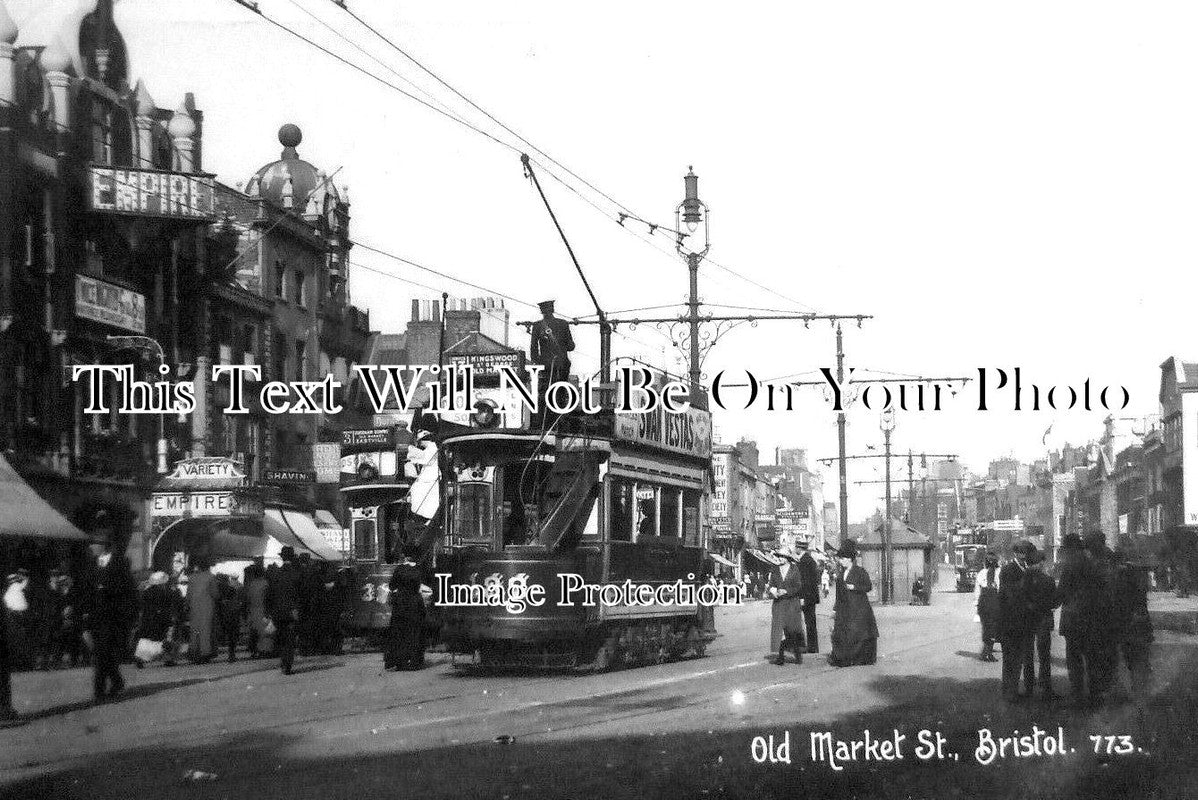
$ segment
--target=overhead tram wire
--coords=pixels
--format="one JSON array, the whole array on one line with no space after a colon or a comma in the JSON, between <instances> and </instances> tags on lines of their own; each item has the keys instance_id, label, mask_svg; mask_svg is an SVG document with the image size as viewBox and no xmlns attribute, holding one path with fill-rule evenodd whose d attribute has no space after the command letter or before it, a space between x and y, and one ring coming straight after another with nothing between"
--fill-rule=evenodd
<instances>
[{"instance_id":1,"label":"overhead tram wire","mask_svg":"<svg viewBox=\"0 0 1198 800\"><path fill-rule=\"evenodd\" d=\"M257 5L249 0L232 0L275 27L302 41L345 65L427 108L435 113L461 125L514 153L521 154L521 149L493 135L464 119L425 100L322 45L262 12ZM710 263L720 269L780 298L812 311L810 307L739 273L734 270L711 259L705 259L706 263ZM552 177L565 185L604 215L610 217L607 212L600 208L596 204L543 164L534 161L535 164ZM652 231L673 231L668 227L649 223L638 215L630 213L625 216L634 218L649 226ZM595 189L597 193L603 196L615 205L627 211L629 210L602 191ZM654 242L651 246L673 256ZM531 144L531 148L549 158L545 153ZM650 241L625 228L646 242ZM590 186L589 182L579 178L584 183ZM563 166L564 171L574 173ZM623 226L620 220L612 220Z\"/></svg>"},{"instance_id":2,"label":"overhead tram wire","mask_svg":"<svg viewBox=\"0 0 1198 800\"><path fill-rule=\"evenodd\" d=\"M412 55L357 14L342 0L331 0L334 4L382 41L440 84L495 124L514 137L527 148L531 149L624 212L626 217L633 218L646 225L656 228L663 228L638 215L629 207L608 194L555 158L486 110ZM544 164L536 163L541 169L547 171ZM672 233L679 234L681 232L670 229Z\"/></svg>"},{"instance_id":3,"label":"overhead tram wire","mask_svg":"<svg viewBox=\"0 0 1198 800\"><path fill-rule=\"evenodd\" d=\"M289 3L321 26L390 73L444 111L461 124L469 126L467 121L427 91L415 83L377 56L336 28L302 5L296 0L288 0Z\"/></svg>"},{"instance_id":4,"label":"overhead tram wire","mask_svg":"<svg viewBox=\"0 0 1198 800\"><path fill-rule=\"evenodd\" d=\"M255 4L251 4L249 0L231 0L235 3L245 8L272 25L328 55L336 60L442 116L468 128L478 134L515 153L520 154L520 149L496 137L466 120L440 108L391 82L360 65L329 49L282 23L264 14Z\"/></svg>"},{"instance_id":5,"label":"overhead tram wire","mask_svg":"<svg viewBox=\"0 0 1198 800\"><path fill-rule=\"evenodd\" d=\"M684 236L683 232L650 221L632 211L630 207L622 203L555 158L489 112L416 58L357 14L342 0L330 1L379 39L444 87L529 148L591 190L605 199L622 212L616 221L622 228L624 219L634 219L648 227L651 235L659 231L677 236ZM780 298L810 311L817 310L812 307L785 295L750 278L723 264L708 258L707 263ZM536 163L540 168L568 188L581 196L580 192L542 163ZM591 204L606 216L608 213Z\"/></svg>"},{"instance_id":6,"label":"overhead tram wire","mask_svg":"<svg viewBox=\"0 0 1198 800\"><path fill-rule=\"evenodd\" d=\"M360 248L456 283L469 287L532 309L538 309L538 304L517 298L492 288L463 279L446 272L432 268L415 261L355 239L354 245ZM615 334L652 351L658 350L653 345L638 338L616 330ZM368 271L399 278L393 274L355 262L350 263L356 266L360 266ZM433 291L442 291L420 284L416 284ZM571 319L583 318L566 314Z\"/></svg>"}]
</instances>

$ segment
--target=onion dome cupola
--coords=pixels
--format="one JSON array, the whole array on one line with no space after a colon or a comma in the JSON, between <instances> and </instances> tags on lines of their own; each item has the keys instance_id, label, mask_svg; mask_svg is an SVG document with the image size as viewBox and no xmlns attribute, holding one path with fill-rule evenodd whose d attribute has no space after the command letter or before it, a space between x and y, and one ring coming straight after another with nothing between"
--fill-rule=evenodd
<instances>
[{"instance_id":1,"label":"onion dome cupola","mask_svg":"<svg viewBox=\"0 0 1198 800\"><path fill-rule=\"evenodd\" d=\"M302 140L302 131L295 124L285 124L279 129L278 138L283 147L280 159L259 169L247 183L245 191L247 195L267 200L279 207L290 210L306 218L312 219L324 217L330 207L334 207L341 202L340 193L324 172L298 156L296 149Z\"/></svg>"}]
</instances>

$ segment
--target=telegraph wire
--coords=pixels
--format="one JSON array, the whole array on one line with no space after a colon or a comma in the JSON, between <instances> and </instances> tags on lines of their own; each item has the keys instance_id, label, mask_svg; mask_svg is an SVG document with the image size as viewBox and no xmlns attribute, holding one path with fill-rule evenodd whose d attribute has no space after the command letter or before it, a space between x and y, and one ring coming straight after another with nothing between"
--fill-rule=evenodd
<instances>
[{"instance_id":1,"label":"telegraph wire","mask_svg":"<svg viewBox=\"0 0 1198 800\"><path fill-rule=\"evenodd\" d=\"M262 12L253 0L231 0L275 27L300 40L347 66L438 114L469 129L504 148L518 154L520 149L447 110L425 100L322 45ZM563 170L572 175L616 206L628 212L612 220L622 228L624 219L634 218L648 225L651 235L658 231L682 234L667 227L647 222L624 206L562 165ZM708 257L704 261L758 288L807 310L814 309L750 278ZM572 191L607 218L612 219L607 211L603 209L554 172L539 162L534 162L545 172ZM346 8L347 12L374 33L407 57L405 52ZM673 254L632 230L625 228L642 240L673 258ZM554 164L560 163L529 143L531 148L541 153ZM526 140L496 120L503 127L522 141ZM476 105L452 88L444 84L472 105ZM427 69L414 59L410 59L422 69ZM430 71L429 74L439 81L439 77Z\"/></svg>"}]
</instances>

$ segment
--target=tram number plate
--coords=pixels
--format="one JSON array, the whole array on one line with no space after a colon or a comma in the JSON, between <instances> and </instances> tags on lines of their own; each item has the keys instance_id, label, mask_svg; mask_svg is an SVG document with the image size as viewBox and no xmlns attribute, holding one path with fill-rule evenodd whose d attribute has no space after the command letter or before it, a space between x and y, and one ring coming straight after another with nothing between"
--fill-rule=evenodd
<instances>
[{"instance_id":1,"label":"tram number plate","mask_svg":"<svg viewBox=\"0 0 1198 800\"><path fill-rule=\"evenodd\" d=\"M376 602L383 605L388 605L390 589L388 585L384 583L375 583L369 582L362 585L361 601L367 603Z\"/></svg>"}]
</instances>

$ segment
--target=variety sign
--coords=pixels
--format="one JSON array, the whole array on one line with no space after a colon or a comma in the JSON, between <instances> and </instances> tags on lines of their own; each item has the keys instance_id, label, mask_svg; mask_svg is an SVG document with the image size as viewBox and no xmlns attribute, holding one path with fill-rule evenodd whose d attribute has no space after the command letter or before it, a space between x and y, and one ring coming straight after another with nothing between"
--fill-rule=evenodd
<instances>
[{"instance_id":1,"label":"variety sign","mask_svg":"<svg viewBox=\"0 0 1198 800\"><path fill-rule=\"evenodd\" d=\"M110 213L207 221L214 221L216 217L214 199L214 178L210 176L176 173L153 170L121 169L94 165L89 167L89 206L91 210Z\"/></svg>"},{"instance_id":2,"label":"variety sign","mask_svg":"<svg viewBox=\"0 0 1198 800\"><path fill-rule=\"evenodd\" d=\"M86 275L76 274L75 310L78 317L109 325L143 335L146 330L145 297L138 293Z\"/></svg>"},{"instance_id":3,"label":"variety sign","mask_svg":"<svg viewBox=\"0 0 1198 800\"><path fill-rule=\"evenodd\" d=\"M177 462L174 469L168 478L177 481L185 481L199 485L206 483L220 483L231 482L244 483L247 476L239 464L233 460L221 457L200 457Z\"/></svg>"}]
</instances>

